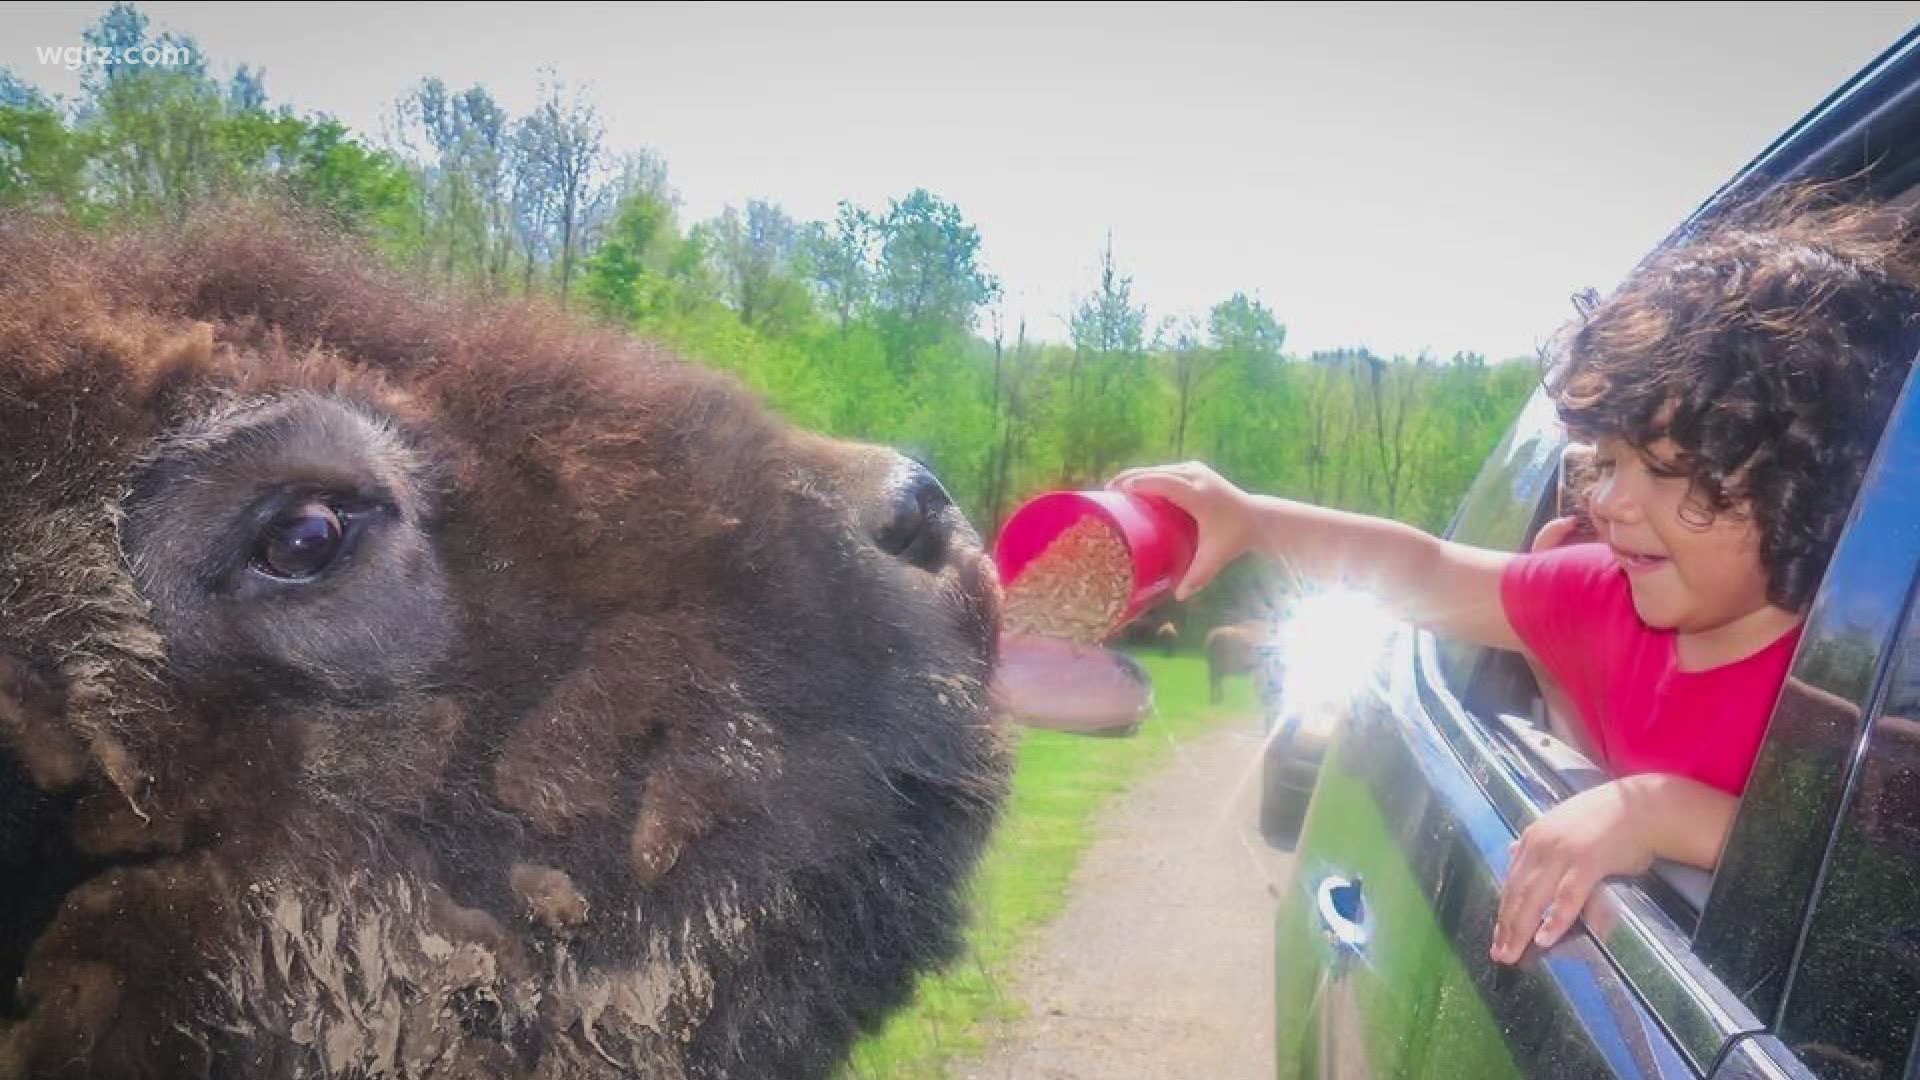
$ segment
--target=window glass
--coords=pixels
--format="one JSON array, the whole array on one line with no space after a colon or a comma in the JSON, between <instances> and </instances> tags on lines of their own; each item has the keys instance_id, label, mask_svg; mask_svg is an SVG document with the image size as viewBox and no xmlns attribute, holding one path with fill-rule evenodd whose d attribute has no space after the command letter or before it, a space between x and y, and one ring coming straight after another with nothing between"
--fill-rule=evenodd
<instances>
[{"instance_id":1,"label":"window glass","mask_svg":"<svg viewBox=\"0 0 1920 1080\"><path fill-rule=\"evenodd\" d=\"M1912 641L1919 632L1911 624L1896 638L1906 608L1908 583L1920 574L1920 422L1912 378L1857 500L1809 615L1793 670L1783 688L1695 935L1696 952L1758 1015L1772 1017L1781 1007L1788 986L1811 985L1789 961L1797 952L1812 964L1821 952L1812 941L1818 925L1830 927L1837 936L1823 939L1840 948L1884 949L1877 927L1858 935L1849 928L1848 898L1886 895L1884 879L1874 878L1876 859L1905 849L1913 787L1910 724L1920 709L1913 690L1920 677L1911 658L1882 656L1894 640ZM1819 889L1826 921L1809 929L1808 899Z\"/></svg>"},{"instance_id":2,"label":"window glass","mask_svg":"<svg viewBox=\"0 0 1920 1080\"><path fill-rule=\"evenodd\" d=\"M1559 452L1565 441L1551 400L1542 389L1534 394L1509 432L1494 449L1466 495L1447 535L1453 540L1491 549L1519 551L1527 542L1556 479ZM1468 643L1443 639L1438 642L1443 673L1454 693L1465 695L1474 680L1477 665L1490 651ZM1525 710L1522 701L1508 701L1509 712L1516 705ZM1515 657L1513 662L1523 676L1526 668Z\"/></svg>"},{"instance_id":3,"label":"window glass","mask_svg":"<svg viewBox=\"0 0 1920 1080\"><path fill-rule=\"evenodd\" d=\"M1871 721L1866 749L1849 792L1825 880L1804 937L1805 944L1777 1034L1815 1069L1838 1060L1848 1063L1862 1075L1896 1075L1908 1063L1916 1017L1920 1017L1920 919L1913 900L1920 892L1920 629L1911 608L1899 648L1892 659L1881 711Z\"/></svg>"}]
</instances>

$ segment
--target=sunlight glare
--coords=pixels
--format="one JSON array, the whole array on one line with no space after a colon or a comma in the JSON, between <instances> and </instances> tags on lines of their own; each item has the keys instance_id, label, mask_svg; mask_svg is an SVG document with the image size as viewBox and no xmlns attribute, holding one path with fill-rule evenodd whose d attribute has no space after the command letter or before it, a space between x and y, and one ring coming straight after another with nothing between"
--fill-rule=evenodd
<instances>
[{"instance_id":1,"label":"sunlight glare","mask_svg":"<svg viewBox=\"0 0 1920 1080\"><path fill-rule=\"evenodd\" d=\"M1351 704L1374 686L1380 672L1380 656L1397 623L1377 599L1364 592L1344 589L1303 593L1294 600L1274 635L1274 654L1267 660L1281 669L1272 673L1279 691L1279 708L1286 716L1313 716Z\"/></svg>"}]
</instances>

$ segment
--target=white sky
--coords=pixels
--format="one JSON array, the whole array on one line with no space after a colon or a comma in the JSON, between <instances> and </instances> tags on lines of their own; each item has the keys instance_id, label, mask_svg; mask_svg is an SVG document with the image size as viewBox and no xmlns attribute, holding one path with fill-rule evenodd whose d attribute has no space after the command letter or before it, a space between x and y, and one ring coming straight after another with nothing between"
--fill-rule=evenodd
<instances>
[{"instance_id":1,"label":"white sky","mask_svg":"<svg viewBox=\"0 0 1920 1080\"><path fill-rule=\"evenodd\" d=\"M1607 286L1738 167L1918 20L1920 4L1511 7L724 6L145 4L154 27L195 35L222 74L241 61L265 67L273 100L328 112L373 135L393 100L428 73L459 87L480 81L517 113L528 107L542 65L594 90L615 148L653 147L664 155L690 220L760 196L803 218L827 217L841 198L873 207L922 185L955 202L983 234L985 258L1032 334L1059 339L1074 298L1090 289L1106 232L1152 316L1198 314L1238 289L1263 298L1289 327L1290 352L1362 344L1383 352L1525 354L1570 311L1571 291ZM74 74L39 62L33 46L73 44L105 4L0 6L0 64L56 93L78 89Z\"/></svg>"}]
</instances>

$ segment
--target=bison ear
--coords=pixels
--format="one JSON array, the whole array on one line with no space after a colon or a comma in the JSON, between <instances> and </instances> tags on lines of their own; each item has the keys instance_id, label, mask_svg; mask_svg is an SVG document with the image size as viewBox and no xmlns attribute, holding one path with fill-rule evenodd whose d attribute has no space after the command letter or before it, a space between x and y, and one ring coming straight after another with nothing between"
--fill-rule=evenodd
<instances>
[{"instance_id":1,"label":"bison ear","mask_svg":"<svg viewBox=\"0 0 1920 1080\"><path fill-rule=\"evenodd\" d=\"M79 781L86 772L89 757L83 742L63 725L64 693L48 678L27 664L6 655L0 655L0 744L18 756L35 785L47 791L59 791Z\"/></svg>"}]
</instances>

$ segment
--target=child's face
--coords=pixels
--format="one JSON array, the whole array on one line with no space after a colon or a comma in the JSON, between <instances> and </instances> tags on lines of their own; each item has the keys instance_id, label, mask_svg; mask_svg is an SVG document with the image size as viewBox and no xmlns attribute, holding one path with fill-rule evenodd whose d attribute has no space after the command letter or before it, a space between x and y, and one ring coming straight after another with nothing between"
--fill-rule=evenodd
<instances>
[{"instance_id":1,"label":"child's face","mask_svg":"<svg viewBox=\"0 0 1920 1080\"><path fill-rule=\"evenodd\" d=\"M1691 481L1669 466L1678 454L1670 440L1662 439L1641 450L1616 439L1602 439L1595 445L1596 480L1590 494L1591 510L1600 539L1611 546L1628 576L1636 611L1649 626L1694 634L1723 629L1769 607L1766 575L1760 558L1758 533L1742 505L1716 515L1691 495Z\"/></svg>"}]
</instances>

